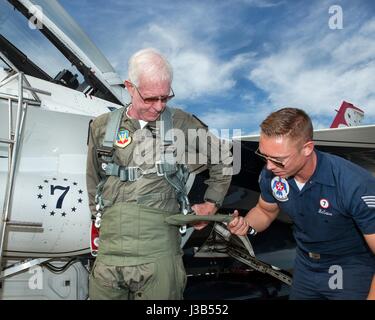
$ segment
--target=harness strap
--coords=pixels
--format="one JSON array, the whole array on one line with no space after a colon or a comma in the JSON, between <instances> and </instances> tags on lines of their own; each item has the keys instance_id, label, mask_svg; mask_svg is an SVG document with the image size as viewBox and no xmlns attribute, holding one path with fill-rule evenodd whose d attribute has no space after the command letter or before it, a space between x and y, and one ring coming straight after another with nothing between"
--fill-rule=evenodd
<instances>
[{"instance_id":1,"label":"harness strap","mask_svg":"<svg viewBox=\"0 0 375 320\"><path fill-rule=\"evenodd\" d=\"M123 113L126 108L118 109L110 113L102 146L97 148L99 157L100 155L104 161L107 162L104 168L105 174L98 186L96 195L97 211L100 212L105 205L101 196L103 187L109 175L110 176L118 176L121 181L136 181L144 175L151 174L156 174L159 176L164 176L167 181L174 189L183 214L186 214L192 211L186 190L185 184L188 177L188 170L186 165L177 164L175 156L176 148L174 144L173 123L173 115L171 109L166 107L162 114L158 123L160 132L160 161L157 161L154 168L143 170L139 167L127 167L116 164L113 159L114 144L120 124Z\"/></svg>"},{"instance_id":2,"label":"harness strap","mask_svg":"<svg viewBox=\"0 0 375 320\"><path fill-rule=\"evenodd\" d=\"M160 136L161 142L160 149L160 163L157 164L158 170L164 176L167 181L175 190L178 201L180 205L181 212L185 215L192 211L190 203L187 194L185 185L188 177L188 168L184 165L176 163L175 155L176 149L174 145L173 120L173 116L170 109L167 107L161 115L160 122ZM186 224L179 229L181 233L186 233Z\"/></svg>"},{"instance_id":3,"label":"harness strap","mask_svg":"<svg viewBox=\"0 0 375 320\"><path fill-rule=\"evenodd\" d=\"M103 142L101 147L98 148L98 153L104 161L113 162L113 146L117 136L118 130L122 117L125 108L120 108L109 113L109 117Z\"/></svg>"},{"instance_id":4,"label":"harness strap","mask_svg":"<svg viewBox=\"0 0 375 320\"><path fill-rule=\"evenodd\" d=\"M113 146L115 141L122 117L123 113L125 109L120 108L109 113L109 118L107 123L106 130L103 142L101 146L97 147L97 155L107 162L113 162ZM102 211L105 206L110 205L110 202L103 199L102 196L103 187L107 180L108 176L106 175L100 174L101 180L96 188L95 202L96 206L96 214L92 214L95 218L95 224L96 228L99 228L101 223Z\"/></svg>"},{"instance_id":5,"label":"harness strap","mask_svg":"<svg viewBox=\"0 0 375 320\"><path fill-rule=\"evenodd\" d=\"M159 123L160 127L161 149L161 163L167 163L171 165L176 163L175 159L174 154L175 149L173 145L174 141L173 127L172 112L167 106L161 115Z\"/></svg>"},{"instance_id":6,"label":"harness strap","mask_svg":"<svg viewBox=\"0 0 375 320\"><path fill-rule=\"evenodd\" d=\"M106 176L115 176L119 177L121 182L130 181L136 181L142 177L144 175L157 173L157 171L156 167L149 169L143 170L139 167L134 166L134 167L119 166L118 164L111 162L113 163L108 163L105 170Z\"/></svg>"}]
</instances>

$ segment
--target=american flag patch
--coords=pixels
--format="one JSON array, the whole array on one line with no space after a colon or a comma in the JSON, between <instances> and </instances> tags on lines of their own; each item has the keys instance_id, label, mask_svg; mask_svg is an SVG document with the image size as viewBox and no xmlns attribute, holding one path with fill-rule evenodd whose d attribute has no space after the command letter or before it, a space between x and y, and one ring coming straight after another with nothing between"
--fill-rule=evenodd
<instances>
[{"instance_id":1,"label":"american flag patch","mask_svg":"<svg viewBox=\"0 0 375 320\"><path fill-rule=\"evenodd\" d=\"M363 196L361 197L362 199L368 207L373 208L375 208L375 196Z\"/></svg>"}]
</instances>

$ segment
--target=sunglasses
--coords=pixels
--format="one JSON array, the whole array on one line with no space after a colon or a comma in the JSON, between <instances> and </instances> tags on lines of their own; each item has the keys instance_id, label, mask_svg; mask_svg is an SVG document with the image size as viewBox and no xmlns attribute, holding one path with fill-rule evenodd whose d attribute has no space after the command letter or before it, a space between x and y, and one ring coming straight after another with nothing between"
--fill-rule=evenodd
<instances>
[{"instance_id":1,"label":"sunglasses","mask_svg":"<svg viewBox=\"0 0 375 320\"><path fill-rule=\"evenodd\" d=\"M263 154L259 151L259 146L255 152L255 154L261 158L266 162L269 161L275 165L280 168L284 168L286 163L286 161L285 160L291 156L285 158L284 160L278 160L274 158L267 156Z\"/></svg>"}]
</instances>

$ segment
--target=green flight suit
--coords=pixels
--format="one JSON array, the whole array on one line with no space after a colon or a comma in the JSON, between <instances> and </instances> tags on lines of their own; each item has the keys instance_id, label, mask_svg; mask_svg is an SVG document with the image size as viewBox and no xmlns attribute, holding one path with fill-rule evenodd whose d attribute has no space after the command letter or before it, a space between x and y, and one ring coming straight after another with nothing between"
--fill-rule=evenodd
<instances>
[{"instance_id":1,"label":"green flight suit","mask_svg":"<svg viewBox=\"0 0 375 320\"><path fill-rule=\"evenodd\" d=\"M155 173L143 176L135 181L122 181L116 176L109 176L104 184L102 195L105 204L100 231L99 250L95 265L90 276L90 299L182 299L186 278L181 256L179 227L165 223L165 218L180 211L175 192L164 176L159 176ZM210 177L205 181L208 185L204 198L221 204L231 181L231 176L222 174L228 159L223 159L218 163L212 163L211 147L220 143L219 139L211 135L207 145L203 145L197 150L196 143L189 143L188 129L201 129L207 132L207 127L193 116L179 109L173 109L173 128L180 129L187 139L181 140L186 153L178 159L180 163L187 163L187 155L206 154ZM127 143L115 145L114 162L122 166L138 166L145 172L154 168L158 150L158 134L155 130L157 122L149 122L142 131L138 120L129 118L124 111L119 131L126 132ZM104 172L103 160L97 156L97 148L102 145L109 117L107 113L96 118L91 125L87 162L87 185L91 212L95 215L95 196L96 188ZM147 160L142 163L137 162L136 155ZM193 170L203 165L189 165L189 169ZM142 140L147 135L147 142Z\"/></svg>"}]
</instances>

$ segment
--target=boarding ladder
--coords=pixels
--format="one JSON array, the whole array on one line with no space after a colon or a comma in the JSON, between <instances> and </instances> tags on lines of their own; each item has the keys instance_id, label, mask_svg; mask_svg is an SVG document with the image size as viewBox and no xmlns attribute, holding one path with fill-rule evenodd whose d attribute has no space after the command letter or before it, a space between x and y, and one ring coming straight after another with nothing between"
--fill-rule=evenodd
<instances>
[{"instance_id":1,"label":"boarding ladder","mask_svg":"<svg viewBox=\"0 0 375 320\"><path fill-rule=\"evenodd\" d=\"M12 221L11 218L13 195L15 187L15 179L20 158L20 148L22 143L28 105L41 106L41 101L36 93L50 95L50 93L42 90L37 89L32 87L23 72L18 72L6 78L0 82L0 100L4 100L8 102L8 138L0 137L0 144L4 144L8 145L8 170L3 207L0 222L0 272L3 270L2 263L5 248L7 227L11 227L15 231L21 231L21 229L30 228L35 231L42 231L42 223L38 223L21 221ZM18 95L8 94L1 90L1 88L13 81L18 81ZM15 125L13 122L13 103L17 103ZM34 99L29 99L24 96L24 91L29 91ZM0 280L6 276L4 271L0 275Z\"/></svg>"}]
</instances>

